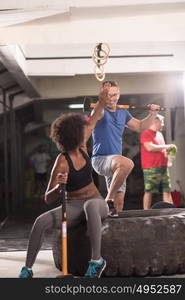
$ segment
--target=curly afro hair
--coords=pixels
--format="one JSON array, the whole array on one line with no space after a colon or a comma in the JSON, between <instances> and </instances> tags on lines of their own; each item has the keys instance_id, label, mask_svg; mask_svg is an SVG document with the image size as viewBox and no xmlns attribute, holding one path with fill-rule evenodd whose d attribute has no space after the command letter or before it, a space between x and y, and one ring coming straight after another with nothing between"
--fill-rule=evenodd
<instances>
[{"instance_id":1,"label":"curly afro hair","mask_svg":"<svg viewBox=\"0 0 185 300\"><path fill-rule=\"evenodd\" d=\"M84 116L82 114L72 113L67 113L69 114L64 114L59 116L51 125L51 130L50 137L60 151L70 151L74 150L82 144L84 140L84 129L85 127L88 123Z\"/></svg>"}]
</instances>

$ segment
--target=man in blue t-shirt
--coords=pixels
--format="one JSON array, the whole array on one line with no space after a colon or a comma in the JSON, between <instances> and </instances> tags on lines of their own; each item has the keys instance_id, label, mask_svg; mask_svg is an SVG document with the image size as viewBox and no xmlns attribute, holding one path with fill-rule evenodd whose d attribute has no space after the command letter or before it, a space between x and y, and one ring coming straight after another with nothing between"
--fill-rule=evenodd
<instances>
[{"instance_id":1,"label":"man in blue t-shirt","mask_svg":"<svg viewBox=\"0 0 185 300\"><path fill-rule=\"evenodd\" d=\"M135 131L140 132L149 127L154 121L159 109L158 105L151 104L148 116L142 120L135 119L127 110L117 108L117 105L120 95L118 84L114 81L107 81L102 84L99 95L99 99L90 116L98 120L92 134L93 140L92 166L97 173L105 177L108 192L105 200L107 201L110 211L110 216L117 216L119 212L123 209L125 191L126 187L126 179L132 170L134 165L132 161L122 155L122 137L125 127Z\"/></svg>"}]
</instances>

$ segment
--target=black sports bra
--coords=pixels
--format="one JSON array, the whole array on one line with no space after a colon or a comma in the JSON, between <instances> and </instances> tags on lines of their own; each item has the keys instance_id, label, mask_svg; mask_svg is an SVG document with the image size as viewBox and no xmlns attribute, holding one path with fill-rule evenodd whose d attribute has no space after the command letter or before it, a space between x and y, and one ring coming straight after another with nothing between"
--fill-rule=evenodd
<instances>
[{"instance_id":1,"label":"black sports bra","mask_svg":"<svg viewBox=\"0 0 185 300\"><path fill-rule=\"evenodd\" d=\"M69 167L69 171L68 178L66 186L66 190L69 191L74 191L82 188L88 185L92 182L93 182L92 175L92 171L91 160L89 156L81 149L80 150L80 151L86 162L85 167L84 165L81 169L77 170L74 167L71 159L68 153L66 152L63 153L68 163Z\"/></svg>"}]
</instances>

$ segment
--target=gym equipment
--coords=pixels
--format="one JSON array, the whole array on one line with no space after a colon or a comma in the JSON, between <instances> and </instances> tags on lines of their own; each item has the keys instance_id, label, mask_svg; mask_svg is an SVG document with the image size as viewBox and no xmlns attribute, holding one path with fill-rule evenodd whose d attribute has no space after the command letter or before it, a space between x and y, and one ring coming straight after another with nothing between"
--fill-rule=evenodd
<instances>
[{"instance_id":1,"label":"gym equipment","mask_svg":"<svg viewBox=\"0 0 185 300\"><path fill-rule=\"evenodd\" d=\"M61 189L60 193L61 195L62 213L62 224L61 222L62 227L61 244L61 250L62 258L61 256L62 266L62 274L56 277L58 278L67 277L72 278L73 276L73 275L68 273L68 264L67 245L67 225L66 206L66 184L61 184Z\"/></svg>"},{"instance_id":2,"label":"gym equipment","mask_svg":"<svg viewBox=\"0 0 185 300\"><path fill-rule=\"evenodd\" d=\"M86 97L84 98L83 107L83 112L87 112L91 110L91 108L95 108L96 107L96 103L93 103L92 100L94 100L90 97ZM119 104L115 107L122 109L135 109L150 110L150 105L143 106L127 105L123 105ZM159 111L164 111L165 109L166 108L160 107Z\"/></svg>"},{"instance_id":3,"label":"gym equipment","mask_svg":"<svg viewBox=\"0 0 185 300\"><path fill-rule=\"evenodd\" d=\"M123 277L134 277L157 276L175 274L181 274L185 273L185 241L184 226L185 208L161 208L145 210L141 209L124 211L120 213L118 218L107 218L103 221L102 228L102 243L101 250L102 256L106 258L107 265L103 276L108 278ZM86 272L91 253L90 243L87 234L84 234L87 230L84 223L70 229L69 242L69 272L81 276ZM54 255L54 261L57 268L60 268L60 258L58 250L60 246L60 233L56 232L53 249Z\"/></svg>"},{"instance_id":4,"label":"gym equipment","mask_svg":"<svg viewBox=\"0 0 185 300\"><path fill-rule=\"evenodd\" d=\"M103 81L105 77L104 68L104 66L108 59L110 50L109 45L106 43L97 43L94 49L94 51L92 57L95 64L95 68L94 70L95 76L98 81Z\"/></svg>"}]
</instances>

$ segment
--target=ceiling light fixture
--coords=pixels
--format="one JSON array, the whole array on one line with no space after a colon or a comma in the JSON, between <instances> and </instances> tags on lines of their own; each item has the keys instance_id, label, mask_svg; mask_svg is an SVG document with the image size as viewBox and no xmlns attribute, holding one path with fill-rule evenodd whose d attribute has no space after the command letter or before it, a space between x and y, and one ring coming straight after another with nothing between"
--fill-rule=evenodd
<instances>
[{"instance_id":1,"label":"ceiling light fixture","mask_svg":"<svg viewBox=\"0 0 185 300\"><path fill-rule=\"evenodd\" d=\"M82 109L83 108L83 104L69 104L69 106L68 107L72 109Z\"/></svg>"}]
</instances>

